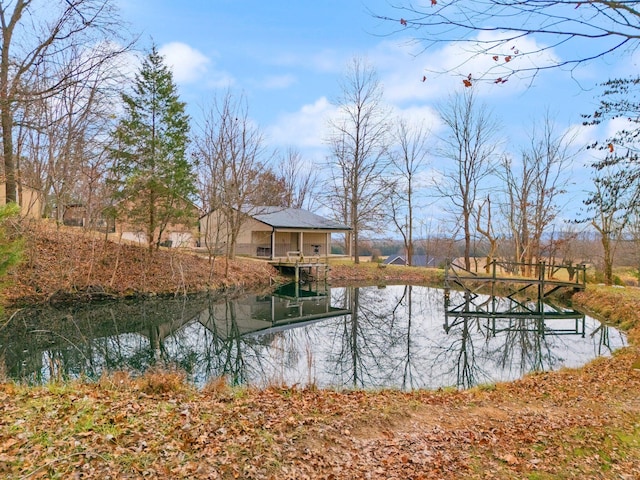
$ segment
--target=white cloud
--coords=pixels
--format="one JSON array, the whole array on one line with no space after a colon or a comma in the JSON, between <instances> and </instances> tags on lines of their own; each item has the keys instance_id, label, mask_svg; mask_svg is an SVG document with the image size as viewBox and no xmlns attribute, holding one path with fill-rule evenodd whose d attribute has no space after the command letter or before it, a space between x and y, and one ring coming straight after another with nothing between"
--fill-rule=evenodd
<instances>
[{"instance_id":1,"label":"white cloud","mask_svg":"<svg viewBox=\"0 0 640 480\"><path fill-rule=\"evenodd\" d=\"M597 142L600 145L605 145L607 140L613 137L619 132L623 130L636 129L637 125L624 118L617 118L615 119L607 120L598 125L587 125L575 124L568 127L567 131L574 135L573 145L578 149L583 149ZM602 159L607 155L608 150L589 149L586 161L591 162L597 159Z\"/></svg>"},{"instance_id":2,"label":"white cloud","mask_svg":"<svg viewBox=\"0 0 640 480\"><path fill-rule=\"evenodd\" d=\"M235 78L230 74L221 70L220 72L209 72L206 77L206 79L203 83L204 87L208 89L225 89L230 87L236 84Z\"/></svg>"},{"instance_id":3,"label":"white cloud","mask_svg":"<svg viewBox=\"0 0 640 480\"><path fill-rule=\"evenodd\" d=\"M342 52L338 52L333 50L325 49L313 53L307 52L303 54L297 53L286 53L278 55L271 60L272 64L280 66L293 67L302 67L316 72L327 73L337 73L342 72L349 57Z\"/></svg>"},{"instance_id":4,"label":"white cloud","mask_svg":"<svg viewBox=\"0 0 640 480\"><path fill-rule=\"evenodd\" d=\"M261 87L268 89L283 89L289 87L297 82L297 79L294 75L286 74L285 75L267 76L261 83Z\"/></svg>"},{"instance_id":5,"label":"white cloud","mask_svg":"<svg viewBox=\"0 0 640 480\"><path fill-rule=\"evenodd\" d=\"M159 53L165 57L166 64L172 69L174 79L178 84L192 83L201 79L207 73L208 65L212 62L209 58L199 51L184 43L178 42L172 42L159 47Z\"/></svg>"},{"instance_id":6,"label":"white cloud","mask_svg":"<svg viewBox=\"0 0 640 480\"><path fill-rule=\"evenodd\" d=\"M492 49L491 53L482 52L482 45L493 44L500 41L504 36L497 32L481 32L477 38L479 43L477 47L466 47L462 44L451 44L442 51L443 54L437 67L464 75L470 74L474 77L479 78L486 76L492 79L506 76L513 70L526 70L547 67L558 63L561 59L551 50L546 50L546 46L537 42L533 37L524 37L510 43L501 45ZM522 72L516 75L513 80L526 86L530 83L531 73Z\"/></svg>"},{"instance_id":7,"label":"white cloud","mask_svg":"<svg viewBox=\"0 0 640 480\"><path fill-rule=\"evenodd\" d=\"M406 108L394 108L394 113L405 120L409 125L422 126L432 135L436 134L442 127L442 121L437 111L430 106L424 105L413 105Z\"/></svg>"},{"instance_id":8,"label":"white cloud","mask_svg":"<svg viewBox=\"0 0 640 480\"><path fill-rule=\"evenodd\" d=\"M376 69L384 89L385 98L392 103L400 103L420 100L424 101L438 98L442 91L434 91L432 83L423 82L422 79L425 74L423 56L417 54L415 43L385 41L380 43L368 53L368 58Z\"/></svg>"},{"instance_id":9,"label":"white cloud","mask_svg":"<svg viewBox=\"0 0 640 480\"><path fill-rule=\"evenodd\" d=\"M297 146L302 149L307 148L317 148L324 147L324 139L326 130L327 118L334 113L335 109L325 97L321 97L312 104L303 105L299 111L292 113L281 115L276 119L276 123L266 129L270 142L277 145Z\"/></svg>"},{"instance_id":10,"label":"white cloud","mask_svg":"<svg viewBox=\"0 0 640 480\"><path fill-rule=\"evenodd\" d=\"M573 145L578 149L584 149L598 140L602 141L602 137L597 126L587 126L580 124L569 125L567 129L568 134L573 138Z\"/></svg>"}]
</instances>

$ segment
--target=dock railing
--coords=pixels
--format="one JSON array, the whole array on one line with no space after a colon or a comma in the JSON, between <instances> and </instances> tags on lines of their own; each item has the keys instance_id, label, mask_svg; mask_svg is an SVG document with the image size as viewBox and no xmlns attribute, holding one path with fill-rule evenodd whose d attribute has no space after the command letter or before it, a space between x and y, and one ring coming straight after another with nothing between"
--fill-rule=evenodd
<instances>
[{"instance_id":1,"label":"dock railing","mask_svg":"<svg viewBox=\"0 0 640 480\"><path fill-rule=\"evenodd\" d=\"M536 263L527 263L498 260L493 260L480 269L468 269L455 262L447 262L445 268L445 289L449 289L454 284L466 290L471 291L475 288L480 288L488 284L491 288L491 295L495 294L495 287L497 283L507 283L524 285L512 292L510 296L523 292L531 287L536 286L538 299L549 295L562 288L584 289L586 285L586 266L582 264L575 265L571 264L548 264L544 261ZM474 284L473 288L470 283Z\"/></svg>"}]
</instances>

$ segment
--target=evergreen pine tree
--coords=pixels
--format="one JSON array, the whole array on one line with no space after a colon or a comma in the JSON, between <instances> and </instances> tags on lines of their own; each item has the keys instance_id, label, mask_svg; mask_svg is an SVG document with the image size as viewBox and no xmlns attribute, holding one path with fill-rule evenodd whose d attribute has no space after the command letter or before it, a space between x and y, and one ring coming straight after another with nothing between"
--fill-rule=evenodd
<instances>
[{"instance_id":1,"label":"evergreen pine tree","mask_svg":"<svg viewBox=\"0 0 640 480\"><path fill-rule=\"evenodd\" d=\"M114 134L114 155L113 176L117 184L114 196L119 205L118 213L127 222L141 229L146 235L150 251L159 246L162 233L171 222L187 224L194 221L193 208L188 200L195 192L195 177L186 153L189 129L189 118L185 111L185 103L180 101L171 71L164 63L163 59L154 45L136 75L133 93L122 95L125 111Z\"/></svg>"}]
</instances>

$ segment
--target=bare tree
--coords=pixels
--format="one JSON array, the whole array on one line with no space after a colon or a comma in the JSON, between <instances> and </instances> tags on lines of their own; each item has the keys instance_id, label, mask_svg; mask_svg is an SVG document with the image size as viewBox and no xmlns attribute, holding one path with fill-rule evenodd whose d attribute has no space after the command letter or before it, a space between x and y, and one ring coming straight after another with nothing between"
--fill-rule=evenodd
<instances>
[{"instance_id":1,"label":"bare tree","mask_svg":"<svg viewBox=\"0 0 640 480\"><path fill-rule=\"evenodd\" d=\"M613 282L613 267L617 246L634 212L633 206L637 204L640 193L634 174L628 175L629 171L616 164L599 170L593 181L594 188L585 202L587 209L586 215L578 221L588 221L598 232L603 251L603 270L605 283L610 286ZM627 182L621 181L625 176L629 178Z\"/></svg>"},{"instance_id":2,"label":"bare tree","mask_svg":"<svg viewBox=\"0 0 640 480\"><path fill-rule=\"evenodd\" d=\"M556 219L561 207L559 203L560 196L564 193L569 180L567 167L574 158L571 148L573 138L570 132L557 133L551 118L547 113L540 128L534 125L531 132L529 145L522 149L520 162L516 164L508 157L503 157L499 174L503 180L507 197L505 214L514 243L514 256L516 261L531 264L541 260L544 246L542 242L544 235Z\"/></svg>"},{"instance_id":3,"label":"bare tree","mask_svg":"<svg viewBox=\"0 0 640 480\"><path fill-rule=\"evenodd\" d=\"M373 229L382 216L382 210L385 197L383 193L383 173L388 163L388 140L389 126L387 120L387 112L382 102L382 89L374 68L360 58L353 58L341 85L342 95L336 102L339 112L338 117L329 122L330 133L327 140L331 151L330 163L331 175L328 186L329 195L328 202L338 218L352 229L351 250L355 263L359 263L359 250L360 234L369 229Z\"/></svg>"},{"instance_id":4,"label":"bare tree","mask_svg":"<svg viewBox=\"0 0 640 480\"><path fill-rule=\"evenodd\" d=\"M566 223L559 228L557 232L552 233L553 240L550 246L550 253L551 263L555 263L555 259L559 256L561 259L561 264L566 267L569 277L569 281L573 281L576 271L576 265L580 252L579 246L580 232L578 232L574 224L570 223ZM585 258L580 258L580 262L584 262Z\"/></svg>"},{"instance_id":5,"label":"bare tree","mask_svg":"<svg viewBox=\"0 0 640 480\"><path fill-rule=\"evenodd\" d=\"M485 106L477 103L473 89L469 89L452 97L439 111L447 132L442 139L441 156L451 162L443 171L443 182L436 186L441 196L450 202L452 215L457 218L463 233L465 268L471 269L471 248L475 225L474 218L477 199L483 182L492 171L494 164L494 158L497 148L496 141L497 123Z\"/></svg>"},{"instance_id":6,"label":"bare tree","mask_svg":"<svg viewBox=\"0 0 640 480\"><path fill-rule=\"evenodd\" d=\"M476 228L478 232L486 238L489 243L489 246L486 258L485 268L485 272L489 274L490 266L494 259L498 248L498 237L495 231L495 226L492 217L491 202L490 195L487 195L486 199L477 207L476 222ZM486 206L486 227L482 223L485 214L482 214Z\"/></svg>"},{"instance_id":7,"label":"bare tree","mask_svg":"<svg viewBox=\"0 0 640 480\"><path fill-rule=\"evenodd\" d=\"M634 266L634 276L640 285L640 217L636 211L635 213L629 216L628 229L631 240L631 259L630 263Z\"/></svg>"},{"instance_id":8,"label":"bare tree","mask_svg":"<svg viewBox=\"0 0 640 480\"><path fill-rule=\"evenodd\" d=\"M287 207L311 210L313 207L319 181L318 171L309 165L305 165L303 158L299 151L293 148L289 148L281 158L277 167L278 175L284 183L286 195L285 203Z\"/></svg>"},{"instance_id":9,"label":"bare tree","mask_svg":"<svg viewBox=\"0 0 640 480\"><path fill-rule=\"evenodd\" d=\"M462 65L472 58L483 57L491 60L493 66L484 72L474 72L474 76L501 83L517 72L534 76L542 70L564 67L571 68L594 59L608 55L617 50L632 50L637 48L640 37L640 13L636 1L578 0L561 0L557 1L537 0L530 1L514 0L432 0L429 6L400 1L395 3L396 16L375 15L379 18L393 22L398 26L395 32L414 32L416 39L427 49L435 45L452 43L461 44L468 55L463 55L458 64ZM565 44L578 45L582 42L589 42L589 49L574 48L568 55L558 58L548 54L545 61L540 61L541 55ZM524 41L533 36L538 42Z\"/></svg>"},{"instance_id":10,"label":"bare tree","mask_svg":"<svg viewBox=\"0 0 640 480\"><path fill-rule=\"evenodd\" d=\"M428 147L426 142L430 139L430 134L423 124L410 126L405 119L400 119L395 128L394 135L397 148L391 155L391 175L389 203L391 218L403 239L408 265L413 265L414 243L413 238L416 202L420 186L419 174L427 164Z\"/></svg>"},{"instance_id":11,"label":"bare tree","mask_svg":"<svg viewBox=\"0 0 640 480\"><path fill-rule=\"evenodd\" d=\"M212 252L224 247L226 256L231 259L235 257L238 237L242 226L247 220L249 214L257 213L257 209L264 206L265 197L273 198L273 193L265 193L261 180L268 171L262 133L249 118L245 97L236 97L229 91L220 99L214 99L210 110L205 113L204 122L200 132L196 139L196 155L199 161L200 169L201 194L205 210L211 212L209 223L205 228L205 244Z\"/></svg>"},{"instance_id":12,"label":"bare tree","mask_svg":"<svg viewBox=\"0 0 640 480\"><path fill-rule=\"evenodd\" d=\"M113 105L117 100L111 85L118 74L112 65L106 65L95 70L92 77L73 83L54 95L32 101L23 110L18 130L20 167L20 176L26 184L39 190L47 200L55 205L56 219L61 222L65 205L72 203L83 203L87 209L87 227L91 225L104 204L100 205L105 197L98 198L97 192L101 187L107 167L108 158L109 132L112 126ZM46 204L45 211L53 211L51 204ZM18 191L21 198L19 185Z\"/></svg>"},{"instance_id":13,"label":"bare tree","mask_svg":"<svg viewBox=\"0 0 640 480\"><path fill-rule=\"evenodd\" d=\"M16 202L16 161L14 143L16 112L33 100L50 96L85 78L96 68L124 52L130 46L120 47L113 41L121 38L122 24L117 14L114 0L59 0L53 1L31 0L0 1L0 32L2 36L2 48L0 52L0 121L2 128L2 138L7 201ZM83 52L82 57L75 57L73 62L67 62L67 51L78 48ZM37 76L38 82L31 81Z\"/></svg>"}]
</instances>

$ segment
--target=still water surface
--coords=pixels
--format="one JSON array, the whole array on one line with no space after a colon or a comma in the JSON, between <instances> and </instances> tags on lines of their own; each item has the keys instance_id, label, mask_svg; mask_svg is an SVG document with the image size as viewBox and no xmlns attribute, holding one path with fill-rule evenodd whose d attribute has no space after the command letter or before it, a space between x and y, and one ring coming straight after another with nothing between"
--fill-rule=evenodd
<instances>
[{"instance_id":1,"label":"still water surface","mask_svg":"<svg viewBox=\"0 0 640 480\"><path fill-rule=\"evenodd\" d=\"M230 383L260 386L277 383L337 387L416 389L446 387L468 388L478 384L515 379L529 372L579 366L600 355L607 355L627 343L624 334L582 314L569 318L548 318L544 315L446 316L442 289L412 286L324 288L320 291L289 285L272 295L248 295L238 298L204 296L72 306L68 308L42 308L23 310L0 324L0 360L11 378L37 383L54 378L98 377L105 371L122 370L140 372L156 364L175 365L187 372L191 380L200 386L214 378L225 376ZM507 299L499 299L503 311L515 311Z\"/></svg>"}]
</instances>

